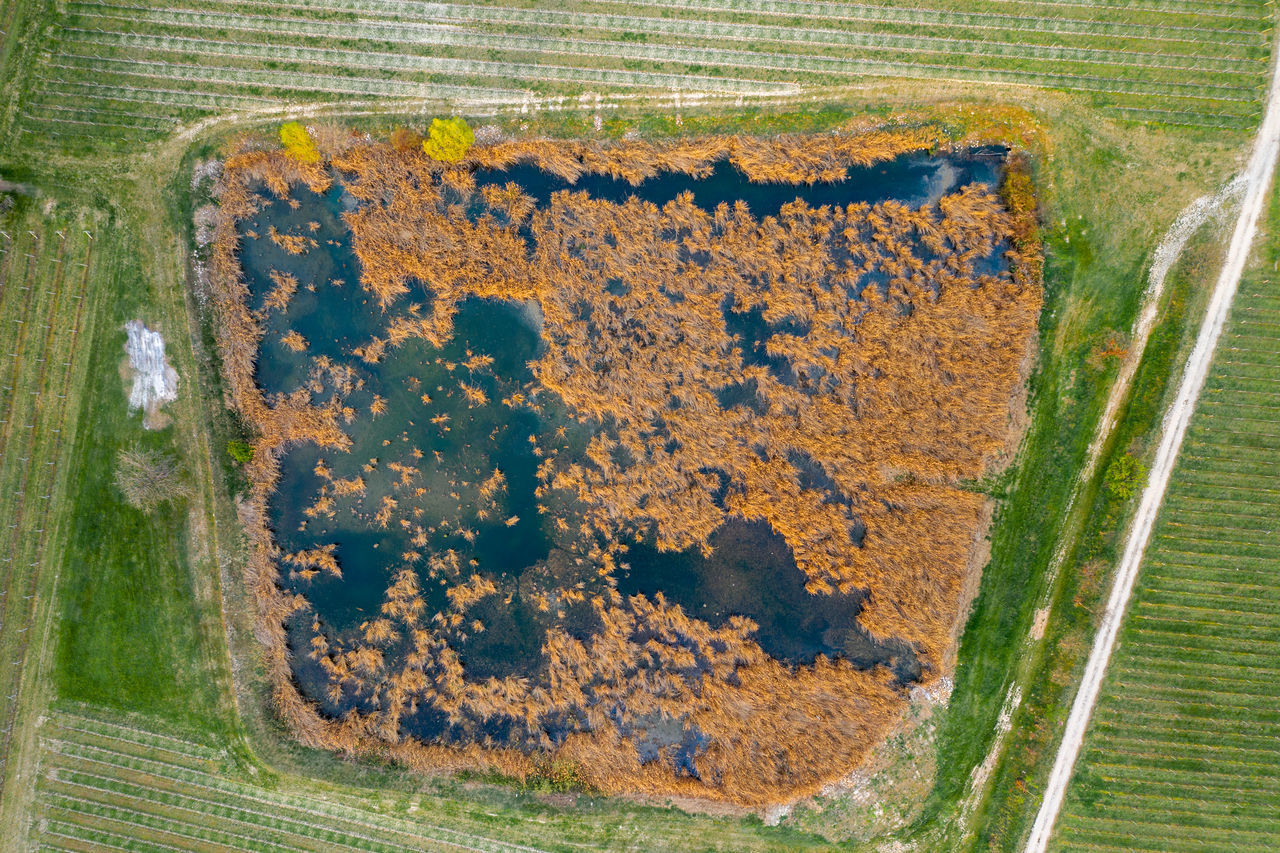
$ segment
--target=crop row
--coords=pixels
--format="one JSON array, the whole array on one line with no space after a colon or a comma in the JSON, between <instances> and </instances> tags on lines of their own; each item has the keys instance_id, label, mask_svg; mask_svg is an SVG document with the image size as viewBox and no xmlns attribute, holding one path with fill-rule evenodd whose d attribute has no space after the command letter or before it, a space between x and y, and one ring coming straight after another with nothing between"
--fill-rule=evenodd
<instances>
[{"instance_id":1,"label":"crop row","mask_svg":"<svg viewBox=\"0 0 1280 853\"><path fill-rule=\"evenodd\" d=\"M1193 0L1147 0L1131 3L1118 0L991 0L991 2L1009 5L1022 5L1039 8L1067 8L1087 10L1093 15L1103 10L1116 10L1124 12L1154 12L1167 15L1175 14L1202 16L1252 19L1258 15L1263 4L1259 2L1234 3L1230 2L1197 2Z\"/></svg>"},{"instance_id":2,"label":"crop row","mask_svg":"<svg viewBox=\"0 0 1280 853\"><path fill-rule=\"evenodd\" d=\"M1162 714L1158 708L1133 709L1125 714L1114 712L1099 712L1095 720L1098 731L1133 729L1134 722L1140 722L1142 732L1153 735L1162 736L1172 733L1181 733L1187 743L1203 739L1211 743L1218 739L1228 744L1247 744L1265 748L1274 744L1274 733L1263 730L1250 730L1242 728L1233 728L1211 718L1200 719Z\"/></svg>"},{"instance_id":3,"label":"crop row","mask_svg":"<svg viewBox=\"0 0 1280 853\"><path fill-rule=\"evenodd\" d=\"M1102 754L1095 754L1090 757L1097 763L1096 772L1121 791L1140 786L1154 794L1158 793L1167 799L1216 801L1228 805L1233 802L1252 805L1264 803L1268 793L1251 787L1248 781L1213 773L1163 768L1149 768L1139 764L1111 763ZM1189 787L1186 782L1193 779L1197 783Z\"/></svg>"},{"instance_id":4,"label":"crop row","mask_svg":"<svg viewBox=\"0 0 1280 853\"><path fill-rule=\"evenodd\" d=\"M1209 579L1231 585L1240 584L1261 584L1268 588L1273 578L1273 564L1264 560L1251 563L1243 560L1212 555L1185 554L1173 554L1162 548L1162 553L1150 561L1149 565L1161 574L1202 580ZM1224 576L1222 569L1229 571L1229 576Z\"/></svg>"},{"instance_id":5,"label":"crop row","mask_svg":"<svg viewBox=\"0 0 1280 853\"><path fill-rule=\"evenodd\" d=\"M1167 109L1147 107L1136 107L1117 104L1108 104L1107 109L1112 112L1136 122L1169 124L1193 127L1218 128L1241 128L1252 127L1255 123L1256 113L1245 115L1221 113L1196 109Z\"/></svg>"},{"instance_id":6,"label":"crop row","mask_svg":"<svg viewBox=\"0 0 1280 853\"><path fill-rule=\"evenodd\" d=\"M1268 832L1237 827L1217 825L1206 821L1184 821L1166 805L1165 809L1168 813L1168 826L1159 836L1149 839L1149 843L1159 845L1148 848L1132 847L1128 849L1152 849L1167 853L1179 853L1183 851L1228 850L1232 851L1251 850L1271 850L1270 843L1273 839ZM1126 809L1122 802L1109 804L1118 813L1118 817L1098 819L1089 829L1089 834L1111 833L1123 838L1131 828L1134 819L1141 819L1143 814L1149 813L1149 808L1138 811Z\"/></svg>"},{"instance_id":7,"label":"crop row","mask_svg":"<svg viewBox=\"0 0 1280 853\"><path fill-rule=\"evenodd\" d=\"M52 97L83 100L88 99L105 101L206 109L241 109L278 103L277 99L246 94L239 94L107 84L85 80L65 80L56 76L42 77L44 91Z\"/></svg>"},{"instance_id":8,"label":"crop row","mask_svg":"<svg viewBox=\"0 0 1280 853\"><path fill-rule=\"evenodd\" d=\"M1086 757L1091 766L1090 770L1101 776L1119 780L1127 778L1133 782L1151 785L1165 785L1171 794L1183 786L1204 791L1212 791L1228 797L1247 797L1259 793L1252 780L1233 773L1221 773L1211 768L1199 767L1191 768L1172 766L1167 762L1119 753L1112 753L1092 750Z\"/></svg>"},{"instance_id":9,"label":"crop row","mask_svg":"<svg viewBox=\"0 0 1280 853\"><path fill-rule=\"evenodd\" d=\"M1066 41L1099 36L1112 40L1174 42L1192 44L1212 42L1221 47L1250 45L1253 49L1264 46L1268 11L1265 7L1171 11L1130 6L1120 7L1080 7L1063 3L1022 2L1018 0L989 0L986 4L956 0L918 0L909 6L896 3L840 4L832 14L830 4L804 3L801 15L728 9L722 6L687 7L682 4L650 0L569 0L548 11L636 20L678 19L700 24L744 23L748 25L817 28L824 30L939 31L945 34L1006 30L1005 21L1012 20L1020 38L1052 37ZM185 6L236 11L265 7L307 9L330 16L339 11L384 15L391 19L491 21L482 8L506 10L530 8L520 0L498 0L485 4L455 0L439 3L428 0L404 0L399 16L391 7L391 0L316 0L316 4L293 0L183 0ZM158 0L132 0L136 3L164 7ZM643 25L630 31L642 34L648 31ZM77 0L81 3L94 3L98 0Z\"/></svg>"},{"instance_id":10,"label":"crop row","mask_svg":"<svg viewBox=\"0 0 1280 853\"><path fill-rule=\"evenodd\" d=\"M1098 725L1098 731L1107 733L1109 749L1125 749L1131 752L1142 751L1154 751L1167 758L1203 758L1205 747L1213 748L1215 756L1215 766L1220 768L1227 762L1252 765L1270 758L1274 750L1274 740L1255 740L1251 742L1233 742L1229 736L1219 737L1217 733L1198 734L1169 729L1153 730L1145 726L1140 732L1135 732L1131 726L1118 722L1112 726Z\"/></svg>"},{"instance_id":11,"label":"crop row","mask_svg":"<svg viewBox=\"0 0 1280 853\"><path fill-rule=\"evenodd\" d=\"M1233 29L1258 28L1257 17L1264 13L1264 1L1239 3L1223 3L1210 0L1160 0L1088 2L1077 0L949 0L915 0L909 5L882 0L860 3L780 3L702 2L682 2L678 0L577 0L571 4L579 8L616 5L696 11L706 16L838 20L862 14L876 14L875 10L906 9L911 12L930 12L942 18L953 12L976 13L984 19L1003 13L1023 18L1041 18L1128 23L1151 21L1166 23L1172 20L1194 23L1198 19L1217 19L1212 26L1221 27L1234 20L1244 26L1228 26ZM415 6L431 0L405 0ZM244 0L210 0L210 2L235 3ZM509 3L513 0L496 0L497 3Z\"/></svg>"},{"instance_id":12,"label":"crop row","mask_svg":"<svg viewBox=\"0 0 1280 853\"><path fill-rule=\"evenodd\" d=\"M1194 26L1170 23L1145 24L1100 20L1096 13L1085 18L948 10L944 12L934 8L823 2L804 0L599 0L599 2L631 8L650 8L679 10L683 12L728 13L780 16L789 18L880 22L932 26L943 20L952 25L1017 32L1081 33L1119 37L1197 41L1212 41L1229 44L1256 43L1258 26L1236 28L1216 26ZM1039 4L1028 4L1029 9Z\"/></svg>"},{"instance_id":13,"label":"crop row","mask_svg":"<svg viewBox=\"0 0 1280 853\"><path fill-rule=\"evenodd\" d=\"M1270 282L1241 293L1178 467L1131 606L1059 830L1057 849L1268 850L1280 833L1280 749L1280 665L1273 652L1280 640L1280 539L1280 484L1275 465L1280 456L1280 383L1267 383L1267 370L1280 350L1280 288Z\"/></svg>"},{"instance_id":14,"label":"crop row","mask_svg":"<svg viewBox=\"0 0 1280 853\"><path fill-rule=\"evenodd\" d=\"M1217 578L1207 578L1184 572L1166 574L1150 574L1143 576L1143 588L1152 602L1163 600L1167 603L1199 602L1210 607L1256 607L1267 613L1280 613L1280 603L1269 599L1266 594L1267 588L1258 582L1258 578L1241 577L1229 584Z\"/></svg>"},{"instance_id":15,"label":"crop row","mask_svg":"<svg viewBox=\"0 0 1280 853\"><path fill-rule=\"evenodd\" d=\"M1276 527L1276 520L1263 515L1253 514L1243 514L1226 518L1208 508L1192 509L1178 507L1170 510L1166 523L1171 528L1182 527L1208 529L1235 534L1246 532L1253 533L1257 531L1269 532ZM1227 466L1246 469L1232 472L1241 476L1249 476L1248 464Z\"/></svg>"},{"instance_id":16,"label":"crop row","mask_svg":"<svg viewBox=\"0 0 1280 853\"><path fill-rule=\"evenodd\" d=\"M1197 434L1190 436L1184 457L1192 460L1228 464L1238 464L1254 460L1258 462L1258 469L1280 460L1280 449L1264 451L1259 455L1256 449L1245 449L1232 444L1225 445L1214 442L1206 435ZM1205 421L1215 421L1225 424L1242 422L1265 427L1270 424L1274 414L1280 414L1280 408L1275 413L1266 411L1261 406L1250 409L1251 415L1247 416L1236 414L1236 410L1220 417L1215 417L1215 411L1205 409Z\"/></svg>"}]
</instances>

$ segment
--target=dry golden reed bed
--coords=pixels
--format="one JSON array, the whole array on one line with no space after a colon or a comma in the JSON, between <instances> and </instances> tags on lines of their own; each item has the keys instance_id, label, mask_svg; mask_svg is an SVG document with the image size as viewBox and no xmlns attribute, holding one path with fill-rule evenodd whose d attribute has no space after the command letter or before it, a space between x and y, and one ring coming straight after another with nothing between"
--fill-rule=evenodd
<instances>
[{"instance_id":1,"label":"dry golden reed bed","mask_svg":"<svg viewBox=\"0 0 1280 853\"><path fill-rule=\"evenodd\" d=\"M527 162L569 179L591 172L638 182L663 170L701 176L726 157L753 181L801 183L839 178L849 168L943 145L942 135L927 127L772 139L721 137L654 143L511 142L475 147L460 165L446 168L413 148L354 140L327 145L320 163L303 164L278 151L246 150L226 162L212 262L219 346L232 405L258 430L242 516L254 548L246 576L258 603L257 625L280 714L306 745L393 758L418 769L493 769L522 778L555 761L602 791L692 796L754 807L806 795L853 769L894 724L905 704L904 690L884 667L863 671L838 658L793 667L771 658L752 640L752 622L737 616L718 630L657 596L623 598L608 581L629 540L650 534L665 549L701 548L728 517L765 522L787 541L815 596L856 589L870 592L858 622L872 637L908 643L922 664L925 684L940 677L961 610L966 569L980 534L986 499L956 484L983 475L1009 444L1011 414L1041 303L1039 247L1026 165L1014 158L1001 198L973 185L916 211L891 202L816 209L797 202L762 222L741 205L703 212L685 195L661 208L633 199L620 205L567 192L540 209L515 186L477 188L470 171ZM260 190L285 199L298 183L322 193L332 182L335 168L361 206L346 215L362 267L361 284L387 312L386 332L356 353L371 362L413 337L438 345L450 339L455 307L468 296L537 302L546 349L533 368L541 394L555 394L577 419L596 428L584 458L545 461L539 492L562 494L581 511L561 538L604 579L597 587L554 590L566 600L589 600L601 627L585 640L549 626L540 677L471 681L440 626L465 622L468 608L496 589L481 573L455 573L449 612L428 620L412 566L393 566L382 613L355 639L314 638L311 654L326 670L335 696L359 693L378 709L330 720L297 691L284 623L309 603L280 586L280 568L339 571L330 548L284 556L265 521L282 454L301 441L343 452L351 413L336 393L321 407L306 390L268 401L254 382L254 362L263 333L239 265L237 223L260 209ZM422 705L446 712L452 722L514 718L523 736L519 744L430 745L402 735L400 719ZM692 775L674 773L669 762L641 763L634 742L618 726L675 719L709 739ZM731 308L806 327L807 334L773 334L767 347L791 365L792 382L745 362L723 319L726 298ZM827 490L802 486L797 455L817 463L833 484ZM1011 244L1009 272L979 275L973 262ZM735 385L754 389L753 405L721 407L716 392ZM413 280L433 295L429 310L404 308ZM299 283L282 276L268 302L285 306ZM546 736L548 719L572 729L563 741Z\"/></svg>"}]
</instances>

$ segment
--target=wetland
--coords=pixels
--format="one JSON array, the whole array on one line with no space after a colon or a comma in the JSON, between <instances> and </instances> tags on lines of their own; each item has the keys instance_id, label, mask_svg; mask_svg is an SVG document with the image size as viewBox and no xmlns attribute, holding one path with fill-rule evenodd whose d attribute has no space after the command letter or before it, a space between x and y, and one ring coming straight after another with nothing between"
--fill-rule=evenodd
<instances>
[{"instance_id":1,"label":"wetland","mask_svg":"<svg viewBox=\"0 0 1280 853\"><path fill-rule=\"evenodd\" d=\"M1041 301L1036 261L1018 245L1023 224L998 193L1009 163L1003 148L943 152L924 134L908 134L831 142L702 140L612 154L562 143L480 147L458 168L376 143L356 144L316 165L297 165L279 152L250 152L228 160L214 266L225 324L219 341L235 405L258 428L245 523L258 548L251 572L282 711L305 740L340 748L379 742L418 766L491 766L521 776L542 756L572 762L583 783L607 791L690 794L751 805L796 795L850 770L903 708L906 685L938 679L962 608L961 592L986 500L960 484L983 474L1008 449L1013 406Z\"/></svg>"}]
</instances>

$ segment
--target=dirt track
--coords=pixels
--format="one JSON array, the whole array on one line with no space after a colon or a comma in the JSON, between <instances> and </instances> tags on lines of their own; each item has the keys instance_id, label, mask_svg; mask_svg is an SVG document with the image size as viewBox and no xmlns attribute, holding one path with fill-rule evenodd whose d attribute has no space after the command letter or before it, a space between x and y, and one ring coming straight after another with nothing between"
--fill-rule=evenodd
<instances>
[{"instance_id":1,"label":"dirt track","mask_svg":"<svg viewBox=\"0 0 1280 853\"><path fill-rule=\"evenodd\" d=\"M1228 251L1193 352L1189 358L1176 397L1164 419L1159 447L1126 543L1106 609L1085 668L1082 684L1073 704L1042 802L1024 853L1045 853L1083 741L1149 538L1163 500L1172 470L1253 244L1259 220L1266 201L1280 151L1280 62L1274 67L1265 116L1254 143L1254 149L1243 175L1247 187Z\"/></svg>"}]
</instances>

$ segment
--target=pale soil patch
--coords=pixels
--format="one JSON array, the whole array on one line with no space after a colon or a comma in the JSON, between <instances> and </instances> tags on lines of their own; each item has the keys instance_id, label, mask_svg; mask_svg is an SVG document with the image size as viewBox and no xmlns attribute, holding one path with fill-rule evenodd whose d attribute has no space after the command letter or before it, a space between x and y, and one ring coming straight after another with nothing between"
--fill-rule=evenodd
<instances>
[{"instance_id":1,"label":"pale soil patch","mask_svg":"<svg viewBox=\"0 0 1280 853\"><path fill-rule=\"evenodd\" d=\"M203 249L212 243L217 215L217 207L212 204L205 204L196 209L193 215L193 222L195 229L195 239L197 246Z\"/></svg>"},{"instance_id":2,"label":"pale soil patch","mask_svg":"<svg viewBox=\"0 0 1280 853\"><path fill-rule=\"evenodd\" d=\"M192 191L197 190L200 184L206 180L216 181L222 172L223 162L215 157L207 160L198 160L193 166L190 186Z\"/></svg>"},{"instance_id":3,"label":"pale soil patch","mask_svg":"<svg viewBox=\"0 0 1280 853\"><path fill-rule=\"evenodd\" d=\"M170 420L161 410L162 405L177 399L178 374L166 359L163 336L158 332L147 328L141 320L132 320L125 324L127 335L125 347L128 357L129 377L132 383L128 397L130 412L141 409L144 413L143 426L147 429L159 429L167 426Z\"/></svg>"},{"instance_id":4,"label":"pale soil patch","mask_svg":"<svg viewBox=\"0 0 1280 853\"><path fill-rule=\"evenodd\" d=\"M1050 607L1042 607L1035 612L1034 619L1030 634L1032 640L1039 640L1043 638L1047 624L1050 611Z\"/></svg>"}]
</instances>

